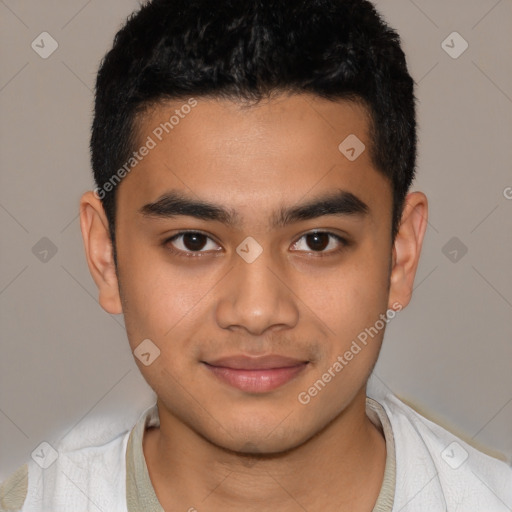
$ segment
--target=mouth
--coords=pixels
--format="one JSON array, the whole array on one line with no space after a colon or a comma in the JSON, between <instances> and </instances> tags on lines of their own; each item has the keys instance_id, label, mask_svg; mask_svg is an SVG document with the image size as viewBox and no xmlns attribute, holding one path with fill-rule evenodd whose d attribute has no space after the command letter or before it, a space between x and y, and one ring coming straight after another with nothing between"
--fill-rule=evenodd
<instances>
[{"instance_id":1,"label":"mouth","mask_svg":"<svg viewBox=\"0 0 512 512\"><path fill-rule=\"evenodd\" d=\"M201 361L207 370L224 383L243 391L253 393L264 393L277 389L290 381L304 370L310 362L276 355L253 357L240 355L223 358L208 362Z\"/></svg>"}]
</instances>

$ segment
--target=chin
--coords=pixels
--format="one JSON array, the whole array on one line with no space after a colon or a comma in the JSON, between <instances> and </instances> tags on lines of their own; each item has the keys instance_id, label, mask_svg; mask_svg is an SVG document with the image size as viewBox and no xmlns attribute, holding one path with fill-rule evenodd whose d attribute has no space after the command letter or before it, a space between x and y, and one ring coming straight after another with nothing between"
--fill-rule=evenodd
<instances>
[{"instance_id":1,"label":"chin","mask_svg":"<svg viewBox=\"0 0 512 512\"><path fill-rule=\"evenodd\" d=\"M300 429L280 419L267 422L252 422L245 417L241 421L230 424L223 423L224 428L204 437L213 444L226 450L239 453L258 454L276 454L286 452L298 447L312 437L313 437L316 431L310 431L303 423Z\"/></svg>"}]
</instances>

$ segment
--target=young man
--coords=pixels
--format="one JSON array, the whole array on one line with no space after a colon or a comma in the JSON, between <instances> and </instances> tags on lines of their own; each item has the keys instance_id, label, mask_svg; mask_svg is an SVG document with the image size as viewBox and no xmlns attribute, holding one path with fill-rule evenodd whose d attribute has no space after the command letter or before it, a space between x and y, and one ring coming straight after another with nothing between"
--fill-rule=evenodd
<instances>
[{"instance_id":1,"label":"young man","mask_svg":"<svg viewBox=\"0 0 512 512\"><path fill-rule=\"evenodd\" d=\"M99 71L91 146L96 189L83 195L80 207L82 232L89 269L98 287L101 306L110 314L124 314L128 338L139 368L159 399L132 427L105 435L105 426L92 424L70 435L57 447L58 458L45 469L33 462L19 470L1 489L2 509L30 511L323 511L352 512L415 511L501 512L512 510L512 470L503 463L484 455L422 417L386 391L367 383L378 356L386 325L410 300L427 220L427 198L420 192L409 193L415 167L416 143L413 83L396 33L383 22L370 3L364 0L228 1L153 0L140 9L119 32Z\"/></svg>"}]
</instances>

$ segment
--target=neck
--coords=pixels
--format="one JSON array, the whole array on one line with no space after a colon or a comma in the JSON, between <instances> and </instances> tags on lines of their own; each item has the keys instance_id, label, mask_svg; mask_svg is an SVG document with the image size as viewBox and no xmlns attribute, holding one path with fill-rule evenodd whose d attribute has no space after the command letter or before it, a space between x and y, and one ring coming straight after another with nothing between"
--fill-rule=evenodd
<instances>
[{"instance_id":1,"label":"neck","mask_svg":"<svg viewBox=\"0 0 512 512\"><path fill-rule=\"evenodd\" d=\"M366 392L364 388L346 409L320 432L301 445L284 453L272 454L241 455L214 445L174 417L159 403L160 427L145 431L143 448L151 480L159 501L166 510L207 510L212 511L261 510L261 506L282 511L303 510L371 512L382 485L386 454L384 437L366 416Z\"/></svg>"}]
</instances>

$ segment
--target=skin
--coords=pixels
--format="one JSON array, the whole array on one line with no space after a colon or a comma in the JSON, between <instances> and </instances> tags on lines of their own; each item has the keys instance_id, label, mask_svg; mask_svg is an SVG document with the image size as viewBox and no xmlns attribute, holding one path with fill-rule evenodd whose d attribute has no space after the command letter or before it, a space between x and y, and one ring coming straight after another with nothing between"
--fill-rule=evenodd
<instances>
[{"instance_id":1,"label":"skin","mask_svg":"<svg viewBox=\"0 0 512 512\"><path fill-rule=\"evenodd\" d=\"M148 367L135 359L144 377L157 394L161 426L145 432L143 447L149 473L160 503L167 510L196 510L371 511L382 485L386 453L384 437L365 415L366 382L379 354L384 328L306 405L299 402L298 394L308 390L349 347L354 339L388 309L400 309L409 303L427 221L427 199L420 191L408 194L399 232L393 244L391 237L392 189L386 177L375 169L370 158L367 111L360 105L343 101L333 102L307 94L279 95L250 108L227 100L197 98L199 104L125 177L117 190L116 240L119 266L116 273L106 219L101 203L90 191L81 198L81 225L88 265L99 290L100 305L111 314L123 313L132 351L147 337L160 349L160 356ZM237 354L279 354L309 362L295 378L273 391L259 394L242 391L220 381L201 361ZM236 212L240 222L235 226L183 216L160 218L142 215L139 210L173 189L195 200L202 199ZM297 206L339 190L349 191L368 206L367 214L327 215L270 228L273 213L281 207ZM144 115L138 126L140 144L185 101L164 102ZM183 237L164 243L182 230L198 230L209 237L199 256L178 256L169 249L192 252ZM338 149L339 143L354 133L368 148L352 163ZM250 235L264 250L254 262L246 263L235 250ZM336 234L350 241L346 247L332 238L318 252L305 235L314 230Z\"/></svg>"}]
</instances>

